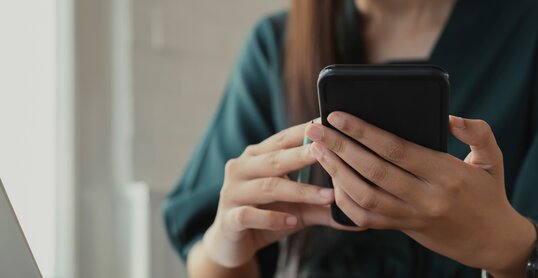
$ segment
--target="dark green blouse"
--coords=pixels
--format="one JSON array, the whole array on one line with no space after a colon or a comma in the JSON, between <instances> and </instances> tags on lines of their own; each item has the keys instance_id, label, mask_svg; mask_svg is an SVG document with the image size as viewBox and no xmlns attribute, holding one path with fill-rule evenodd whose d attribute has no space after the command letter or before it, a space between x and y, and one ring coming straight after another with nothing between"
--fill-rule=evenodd
<instances>
[{"instance_id":1,"label":"dark green blouse","mask_svg":"<svg viewBox=\"0 0 538 278\"><path fill-rule=\"evenodd\" d=\"M504 155L506 187L512 205L524 215L538 220L538 0L458 0L446 27L434 48L428 63L440 65L450 73L451 88L450 113L464 117L485 119L491 126ZM249 36L231 76L218 110L179 182L163 206L165 222L170 240L182 258L186 258L191 246L197 241L212 222L216 211L226 161L241 154L247 145L256 143L287 127L284 92L282 85L282 65L287 13L283 12L261 20ZM481 271L466 267L447 258L424 249L399 231L371 231L356 233L339 232L328 247L316 249L316 241L311 242L312 255L305 257L308 277L478 277ZM364 63L360 30L360 17L353 3L349 0L337 23L338 63ZM278 244L274 244L259 252L258 256L264 277L273 276L278 253ZM449 141L449 153L463 159L469 148L451 137Z\"/></svg>"}]
</instances>

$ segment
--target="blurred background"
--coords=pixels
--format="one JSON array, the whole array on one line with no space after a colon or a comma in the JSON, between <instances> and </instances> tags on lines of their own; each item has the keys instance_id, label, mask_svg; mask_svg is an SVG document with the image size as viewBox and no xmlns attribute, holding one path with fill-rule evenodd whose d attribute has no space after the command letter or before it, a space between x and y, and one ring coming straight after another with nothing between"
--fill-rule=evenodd
<instances>
[{"instance_id":1,"label":"blurred background","mask_svg":"<svg viewBox=\"0 0 538 278\"><path fill-rule=\"evenodd\" d=\"M265 15L285 8L289 4L282 0L18 0L0 2L0 175L44 277L185 277L184 268L166 240L160 213L161 201L173 187L220 99L227 78L242 44L255 22Z\"/></svg>"}]
</instances>

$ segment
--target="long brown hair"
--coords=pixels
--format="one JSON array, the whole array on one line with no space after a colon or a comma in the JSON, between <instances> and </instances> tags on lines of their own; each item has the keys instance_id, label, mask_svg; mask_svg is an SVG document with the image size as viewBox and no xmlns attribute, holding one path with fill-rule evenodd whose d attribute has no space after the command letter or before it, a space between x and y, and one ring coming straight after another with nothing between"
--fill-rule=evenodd
<instances>
[{"instance_id":1,"label":"long brown hair","mask_svg":"<svg viewBox=\"0 0 538 278\"><path fill-rule=\"evenodd\" d=\"M335 62L336 57L335 20L343 0L292 0L288 18L286 47L283 76L287 102L288 122L292 125L308 121L319 116L319 111L317 99L317 78L320 70L324 67ZM304 257L308 257L308 243L314 238L327 238L336 238L332 230L321 227L311 227L287 238L281 242L276 277L302 277L301 272ZM328 178L318 165L313 170L310 179L311 183L321 185ZM323 247L317 244L318 250ZM329 239L325 243L331 244Z\"/></svg>"},{"instance_id":2,"label":"long brown hair","mask_svg":"<svg viewBox=\"0 0 538 278\"><path fill-rule=\"evenodd\" d=\"M292 0L288 18L287 35L284 69L284 83L286 91L288 120L291 125L300 123L310 120L319 116L316 93L317 89L316 83L319 72L322 68L335 62L336 51L335 32L335 19L343 1L339 0Z\"/></svg>"}]
</instances>

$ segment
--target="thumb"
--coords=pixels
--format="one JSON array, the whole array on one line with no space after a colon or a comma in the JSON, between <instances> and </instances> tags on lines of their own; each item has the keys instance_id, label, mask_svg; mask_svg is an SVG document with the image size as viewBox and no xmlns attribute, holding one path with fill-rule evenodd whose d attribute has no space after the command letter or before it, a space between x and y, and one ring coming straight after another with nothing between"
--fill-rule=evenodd
<instances>
[{"instance_id":1,"label":"thumb","mask_svg":"<svg viewBox=\"0 0 538 278\"><path fill-rule=\"evenodd\" d=\"M465 162L472 165L477 166L487 171L496 177L503 178L503 163L502 152L498 146L490 126L484 120L476 120L466 119L454 116L450 116L449 121L449 128L451 133L458 139L470 147L471 151L466 158Z\"/></svg>"}]
</instances>

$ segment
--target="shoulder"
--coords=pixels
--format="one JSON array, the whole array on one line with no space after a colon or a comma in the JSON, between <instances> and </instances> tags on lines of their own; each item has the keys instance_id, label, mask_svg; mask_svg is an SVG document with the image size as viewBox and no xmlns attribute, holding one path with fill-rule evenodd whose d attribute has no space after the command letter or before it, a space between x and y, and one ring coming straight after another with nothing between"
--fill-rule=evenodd
<instances>
[{"instance_id":1,"label":"shoulder","mask_svg":"<svg viewBox=\"0 0 538 278\"><path fill-rule=\"evenodd\" d=\"M263 17L257 22L251 30L248 36L244 47L242 53L264 60L264 62L270 62L279 61L283 54L288 14L288 11L281 11L276 13L270 14Z\"/></svg>"},{"instance_id":2,"label":"shoulder","mask_svg":"<svg viewBox=\"0 0 538 278\"><path fill-rule=\"evenodd\" d=\"M288 11L282 11L267 15L258 20L250 35L261 41L282 41L286 31L287 20L288 16Z\"/></svg>"}]
</instances>

